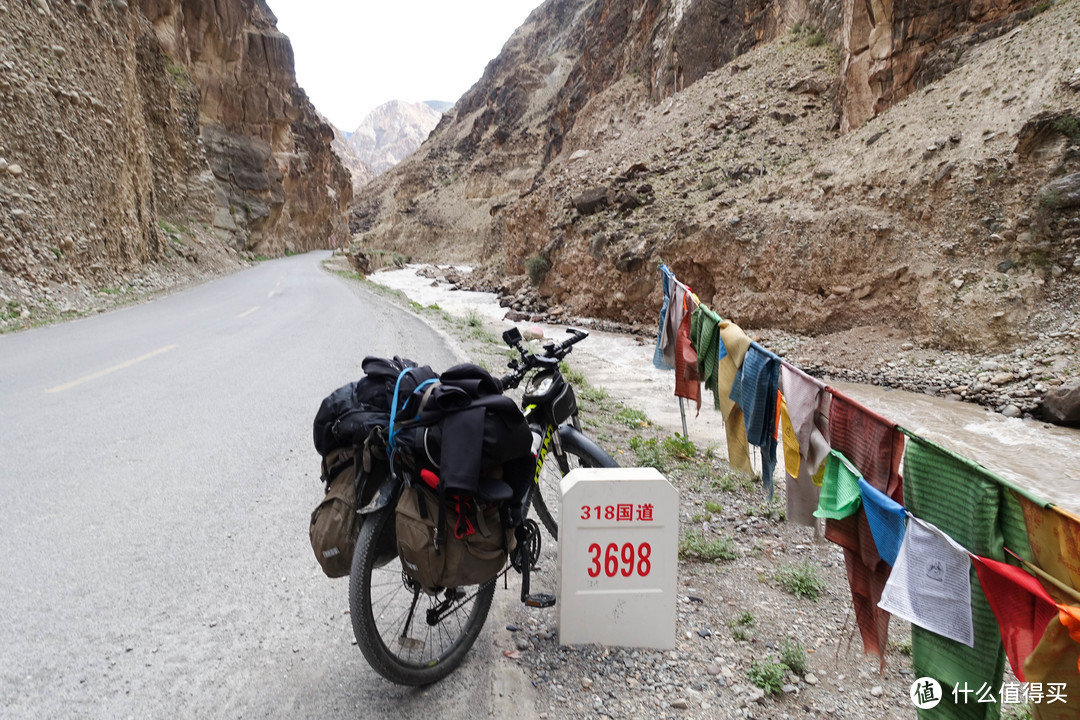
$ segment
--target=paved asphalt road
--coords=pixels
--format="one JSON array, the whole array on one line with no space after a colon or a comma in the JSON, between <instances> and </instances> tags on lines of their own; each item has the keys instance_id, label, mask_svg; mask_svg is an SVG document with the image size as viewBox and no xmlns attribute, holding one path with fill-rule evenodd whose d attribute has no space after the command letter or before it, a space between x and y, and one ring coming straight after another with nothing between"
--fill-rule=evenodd
<instances>
[{"instance_id":1,"label":"paved asphalt road","mask_svg":"<svg viewBox=\"0 0 1080 720\"><path fill-rule=\"evenodd\" d=\"M486 717L507 664L493 644L493 617L461 670L428 690L399 688L374 675L352 642L347 579L327 580L314 561L307 536L308 516L321 495L310 423L323 396L361 375L360 362L365 355L405 355L441 370L461 359L446 342L417 319L321 269L324 252L272 261L157 301L78 321L0 337L0 718L345 717Z\"/></svg>"}]
</instances>

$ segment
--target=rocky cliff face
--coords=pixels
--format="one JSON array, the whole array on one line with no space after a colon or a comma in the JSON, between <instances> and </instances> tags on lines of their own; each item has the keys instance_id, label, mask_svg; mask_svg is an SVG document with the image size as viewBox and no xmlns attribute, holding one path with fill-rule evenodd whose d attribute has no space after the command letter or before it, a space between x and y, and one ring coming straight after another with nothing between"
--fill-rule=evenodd
<instances>
[{"instance_id":1,"label":"rocky cliff face","mask_svg":"<svg viewBox=\"0 0 1080 720\"><path fill-rule=\"evenodd\" d=\"M1002 34L1034 16L1036 2L1029 0L963 0L959 2L938 0L844 0L841 24L832 34L842 51L838 100L841 129L846 132L859 126L867 120L960 65L965 52L978 43Z\"/></svg>"},{"instance_id":2,"label":"rocky cliff face","mask_svg":"<svg viewBox=\"0 0 1080 720\"><path fill-rule=\"evenodd\" d=\"M352 222L367 245L392 248L420 258L486 260L482 276L512 295L513 306L526 313L542 308L650 326L661 303L655 266L665 261L706 300L748 327L777 327L812 334L874 324L901 329L916 341L950 347L1012 346L1035 333L1080 333L1071 303L1078 293L1076 251L1080 222L1068 201L1052 208L1041 198L1071 195L1039 188L1080 171L1078 100L1080 52L1077 4L1037 7L1029 2L919 3L665 0L552 0L539 7L417 154L364 190L354 207Z\"/></svg>"},{"instance_id":3,"label":"rocky cliff face","mask_svg":"<svg viewBox=\"0 0 1080 720\"><path fill-rule=\"evenodd\" d=\"M267 254L326 246L330 237L344 238L346 231L340 216L352 196L347 172L329 149L333 134L296 83L291 43L275 26L276 19L262 0L141 0L141 11L151 23L162 50L188 71L200 93L199 110L200 133L206 157L215 180L214 228L230 236L234 245Z\"/></svg>"},{"instance_id":4,"label":"rocky cliff face","mask_svg":"<svg viewBox=\"0 0 1080 720\"><path fill-rule=\"evenodd\" d=\"M138 291L234 263L237 249L269 254L327 246L331 233L345 234L344 211L351 194L346 173L330 152L330 128L319 121L293 78L289 41L273 29L273 18L261 3L239 0L157 2L23 0L0 3L0 257L0 322L78 309L92 293Z\"/></svg>"}]
</instances>

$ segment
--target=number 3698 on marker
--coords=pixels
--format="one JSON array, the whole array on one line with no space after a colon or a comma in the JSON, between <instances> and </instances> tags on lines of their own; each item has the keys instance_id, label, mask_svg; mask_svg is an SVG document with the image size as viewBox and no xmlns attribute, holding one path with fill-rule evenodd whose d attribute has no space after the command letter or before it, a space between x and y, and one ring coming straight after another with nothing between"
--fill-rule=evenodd
<instances>
[{"instance_id":1,"label":"number 3698 on marker","mask_svg":"<svg viewBox=\"0 0 1080 720\"><path fill-rule=\"evenodd\" d=\"M588 548L590 564L588 571L589 577L595 578L603 574L610 578L620 575L624 577L630 577L635 574L640 577L647 577L651 570L651 558L652 547L646 541L635 546L632 542L620 543L607 543L603 549L599 543L592 543Z\"/></svg>"}]
</instances>

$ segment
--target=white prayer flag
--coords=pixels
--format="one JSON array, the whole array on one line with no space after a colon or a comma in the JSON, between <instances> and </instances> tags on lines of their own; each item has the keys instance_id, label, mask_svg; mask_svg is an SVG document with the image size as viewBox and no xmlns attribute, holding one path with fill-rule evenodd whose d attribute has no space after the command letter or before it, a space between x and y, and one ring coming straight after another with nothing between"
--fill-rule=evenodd
<instances>
[{"instance_id":1,"label":"white prayer flag","mask_svg":"<svg viewBox=\"0 0 1080 720\"><path fill-rule=\"evenodd\" d=\"M970 581L971 562L967 551L938 528L908 514L910 520L897 559L882 594L878 606L892 614L930 631L972 647L974 643Z\"/></svg>"}]
</instances>

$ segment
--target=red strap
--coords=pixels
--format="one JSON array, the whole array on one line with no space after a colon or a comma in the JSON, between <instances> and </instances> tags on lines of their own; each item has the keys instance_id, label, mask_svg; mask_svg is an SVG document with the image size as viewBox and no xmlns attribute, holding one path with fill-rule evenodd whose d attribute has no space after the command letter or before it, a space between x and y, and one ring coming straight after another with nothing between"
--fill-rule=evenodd
<instances>
[{"instance_id":1,"label":"red strap","mask_svg":"<svg viewBox=\"0 0 1080 720\"><path fill-rule=\"evenodd\" d=\"M427 486L433 490L437 489L440 481L439 477L433 472L427 469L421 469L420 474L421 479Z\"/></svg>"},{"instance_id":2,"label":"red strap","mask_svg":"<svg viewBox=\"0 0 1080 720\"><path fill-rule=\"evenodd\" d=\"M458 514L458 519L454 529L456 539L462 539L475 533L476 529L467 514L471 504L470 498L463 499L459 498L455 502L455 510ZM462 525L464 525L464 533L462 530Z\"/></svg>"}]
</instances>

